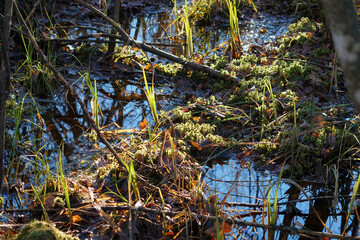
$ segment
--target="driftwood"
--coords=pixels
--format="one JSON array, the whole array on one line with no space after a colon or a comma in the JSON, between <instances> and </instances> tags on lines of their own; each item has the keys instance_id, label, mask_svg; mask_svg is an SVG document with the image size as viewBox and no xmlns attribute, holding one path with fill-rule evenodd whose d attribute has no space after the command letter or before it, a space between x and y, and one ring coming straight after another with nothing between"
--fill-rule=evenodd
<instances>
[{"instance_id":1,"label":"driftwood","mask_svg":"<svg viewBox=\"0 0 360 240\"><path fill-rule=\"evenodd\" d=\"M241 79L227 75L222 74L222 73L207 66L192 62L185 59L181 58L157 48L149 45L145 43L139 42L133 39L122 29L120 25L90 4L88 4L81 0L74 0L78 3L89 9L107 21L117 30L120 35L119 37L128 45L134 45L140 48L144 51L152 53L158 56L183 65L186 69L196 71L201 71L210 75L211 76L224 79L228 79L233 81L237 83L241 81Z\"/></svg>"}]
</instances>

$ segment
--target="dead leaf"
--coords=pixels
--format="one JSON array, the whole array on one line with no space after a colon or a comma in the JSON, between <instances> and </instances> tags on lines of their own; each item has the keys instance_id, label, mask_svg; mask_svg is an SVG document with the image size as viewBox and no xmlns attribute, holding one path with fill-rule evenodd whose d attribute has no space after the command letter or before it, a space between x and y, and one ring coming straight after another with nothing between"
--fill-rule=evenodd
<instances>
[{"instance_id":1,"label":"dead leaf","mask_svg":"<svg viewBox=\"0 0 360 240\"><path fill-rule=\"evenodd\" d=\"M140 129L142 130L147 127L147 122L145 118L140 122Z\"/></svg>"},{"instance_id":2,"label":"dead leaf","mask_svg":"<svg viewBox=\"0 0 360 240\"><path fill-rule=\"evenodd\" d=\"M315 124L320 127L324 127L326 122L322 116L318 115L316 115L312 120L314 124Z\"/></svg>"},{"instance_id":3,"label":"dead leaf","mask_svg":"<svg viewBox=\"0 0 360 240\"><path fill-rule=\"evenodd\" d=\"M152 68L152 64L150 63L145 67L145 71L150 71Z\"/></svg>"},{"instance_id":4,"label":"dead leaf","mask_svg":"<svg viewBox=\"0 0 360 240\"><path fill-rule=\"evenodd\" d=\"M312 32L307 32L306 34L308 38L312 38L313 34Z\"/></svg>"},{"instance_id":5,"label":"dead leaf","mask_svg":"<svg viewBox=\"0 0 360 240\"><path fill-rule=\"evenodd\" d=\"M201 151L202 149L202 148L199 143L196 142L192 140L188 140L188 141L193 147L197 148L197 150Z\"/></svg>"},{"instance_id":6,"label":"dead leaf","mask_svg":"<svg viewBox=\"0 0 360 240\"><path fill-rule=\"evenodd\" d=\"M312 136L316 138L319 138L320 136L321 135L317 132L315 131L311 133Z\"/></svg>"},{"instance_id":7,"label":"dead leaf","mask_svg":"<svg viewBox=\"0 0 360 240\"><path fill-rule=\"evenodd\" d=\"M78 223L82 222L82 218L78 215L72 215L72 222L74 223Z\"/></svg>"}]
</instances>

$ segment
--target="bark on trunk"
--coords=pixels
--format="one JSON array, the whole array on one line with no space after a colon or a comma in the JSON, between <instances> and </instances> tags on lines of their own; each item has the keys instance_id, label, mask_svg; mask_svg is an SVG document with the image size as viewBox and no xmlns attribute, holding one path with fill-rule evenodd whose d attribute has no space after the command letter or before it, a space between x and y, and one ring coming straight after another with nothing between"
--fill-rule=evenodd
<instances>
[{"instance_id":1,"label":"bark on trunk","mask_svg":"<svg viewBox=\"0 0 360 240\"><path fill-rule=\"evenodd\" d=\"M329 27L338 57L344 73L347 86L358 113L360 113L360 39L359 24L352 0L321 0L325 12L326 20Z\"/></svg>"},{"instance_id":2,"label":"bark on trunk","mask_svg":"<svg viewBox=\"0 0 360 240\"><path fill-rule=\"evenodd\" d=\"M0 193L2 189L2 185L4 170L4 160L5 140L6 118L6 101L9 95L10 87L10 72L8 50L8 41L10 36L11 22L12 15L13 9L13 0L6 0L5 5L4 14L4 18L1 31L0 32L2 43L1 53L2 57L0 58L1 63L0 76Z\"/></svg>"}]
</instances>

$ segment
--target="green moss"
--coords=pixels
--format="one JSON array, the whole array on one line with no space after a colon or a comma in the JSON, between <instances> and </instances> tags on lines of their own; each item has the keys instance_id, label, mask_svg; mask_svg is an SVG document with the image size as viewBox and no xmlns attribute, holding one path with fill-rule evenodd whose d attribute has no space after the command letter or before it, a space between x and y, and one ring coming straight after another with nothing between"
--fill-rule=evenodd
<instances>
[{"instance_id":1,"label":"green moss","mask_svg":"<svg viewBox=\"0 0 360 240\"><path fill-rule=\"evenodd\" d=\"M310 158L310 159L313 158L314 154L313 150L307 145L302 144L298 144L297 151L297 158L302 160Z\"/></svg>"},{"instance_id":2,"label":"green moss","mask_svg":"<svg viewBox=\"0 0 360 240\"><path fill-rule=\"evenodd\" d=\"M215 129L215 125L212 125L204 123L201 124L197 123L189 122L185 122L187 123L179 123L175 124L175 127L179 132L183 134L185 140L191 140L196 142L200 142L206 139L208 139L213 142L215 143L219 143L224 142L223 138L221 136L215 135L213 133Z\"/></svg>"},{"instance_id":3,"label":"green moss","mask_svg":"<svg viewBox=\"0 0 360 240\"><path fill-rule=\"evenodd\" d=\"M261 140L259 144L254 147L259 151L260 154L265 154L271 152L271 151L276 149L277 147L276 145L272 143L269 139L265 139Z\"/></svg>"},{"instance_id":4,"label":"green moss","mask_svg":"<svg viewBox=\"0 0 360 240\"><path fill-rule=\"evenodd\" d=\"M210 67L216 70L220 70L224 69L225 66L228 62L226 58L227 57L222 56L212 55L210 59Z\"/></svg>"},{"instance_id":5,"label":"green moss","mask_svg":"<svg viewBox=\"0 0 360 240\"><path fill-rule=\"evenodd\" d=\"M315 31L316 29L316 27L314 23L307 17L302 17L300 20L294 23L289 25L288 28L292 31L296 32L305 31Z\"/></svg>"},{"instance_id":6,"label":"green moss","mask_svg":"<svg viewBox=\"0 0 360 240\"><path fill-rule=\"evenodd\" d=\"M165 64L159 63L158 65L157 63L156 70L160 72L161 72L166 75L175 76L179 74L183 68L181 64L173 63L175 64Z\"/></svg>"},{"instance_id":7,"label":"green moss","mask_svg":"<svg viewBox=\"0 0 360 240\"><path fill-rule=\"evenodd\" d=\"M288 37L283 37L285 38L280 39L280 43L279 50L281 52L287 50L293 46L302 46L306 41L310 46L313 42L313 40L304 32L297 32L292 35ZM291 57L290 55L289 57Z\"/></svg>"},{"instance_id":8,"label":"green moss","mask_svg":"<svg viewBox=\"0 0 360 240\"><path fill-rule=\"evenodd\" d=\"M192 115L191 111L184 111L179 107L176 108L170 111L169 115L171 115L173 120L179 120L183 122L191 119ZM161 116L163 116L162 113L163 113L162 111ZM165 113L164 114L165 116Z\"/></svg>"},{"instance_id":9,"label":"green moss","mask_svg":"<svg viewBox=\"0 0 360 240\"><path fill-rule=\"evenodd\" d=\"M175 124L175 128L185 136L183 137L187 140L191 140L199 142L203 140L204 140L206 135L211 133L215 130L215 126L214 125L206 124L207 123L200 124L191 122L187 122L185 123Z\"/></svg>"},{"instance_id":10,"label":"green moss","mask_svg":"<svg viewBox=\"0 0 360 240\"><path fill-rule=\"evenodd\" d=\"M249 71L253 68L251 67L258 62L258 59L256 55L249 54L251 55L242 55L239 59L235 59L230 63L231 67L237 71L244 72Z\"/></svg>"},{"instance_id":11,"label":"green moss","mask_svg":"<svg viewBox=\"0 0 360 240\"><path fill-rule=\"evenodd\" d=\"M50 224L45 222L35 221L33 221L25 226L16 236L11 239L16 240L73 240L78 239L77 237L73 237L62 232L54 227Z\"/></svg>"}]
</instances>

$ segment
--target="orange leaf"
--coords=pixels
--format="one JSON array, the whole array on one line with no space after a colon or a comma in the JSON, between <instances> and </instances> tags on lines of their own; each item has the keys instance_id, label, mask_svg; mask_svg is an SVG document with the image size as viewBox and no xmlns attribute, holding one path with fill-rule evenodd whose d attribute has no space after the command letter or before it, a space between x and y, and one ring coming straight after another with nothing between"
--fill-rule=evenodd
<instances>
[{"instance_id":1,"label":"orange leaf","mask_svg":"<svg viewBox=\"0 0 360 240\"><path fill-rule=\"evenodd\" d=\"M191 140L188 140L189 143L200 151L202 150L202 148L199 143L196 142Z\"/></svg>"},{"instance_id":2,"label":"orange leaf","mask_svg":"<svg viewBox=\"0 0 360 240\"><path fill-rule=\"evenodd\" d=\"M200 117L193 117L193 119L196 123L197 122L202 118Z\"/></svg>"},{"instance_id":3,"label":"orange leaf","mask_svg":"<svg viewBox=\"0 0 360 240\"><path fill-rule=\"evenodd\" d=\"M145 118L144 117L143 121L140 122L140 128L141 130L147 127L147 122Z\"/></svg>"},{"instance_id":4,"label":"orange leaf","mask_svg":"<svg viewBox=\"0 0 360 240\"><path fill-rule=\"evenodd\" d=\"M324 127L324 126L326 122L323 117L319 116L321 115L316 115L312 120L314 124L316 124L320 127Z\"/></svg>"},{"instance_id":5,"label":"orange leaf","mask_svg":"<svg viewBox=\"0 0 360 240\"><path fill-rule=\"evenodd\" d=\"M80 223L82 220L82 218L78 215L73 215L72 218L73 223Z\"/></svg>"},{"instance_id":6,"label":"orange leaf","mask_svg":"<svg viewBox=\"0 0 360 240\"><path fill-rule=\"evenodd\" d=\"M145 68L146 71L150 71L152 68L152 64L149 63Z\"/></svg>"},{"instance_id":7,"label":"orange leaf","mask_svg":"<svg viewBox=\"0 0 360 240\"><path fill-rule=\"evenodd\" d=\"M316 138L319 138L320 136L320 134L319 133L314 131L314 133L313 131L311 135Z\"/></svg>"}]
</instances>

